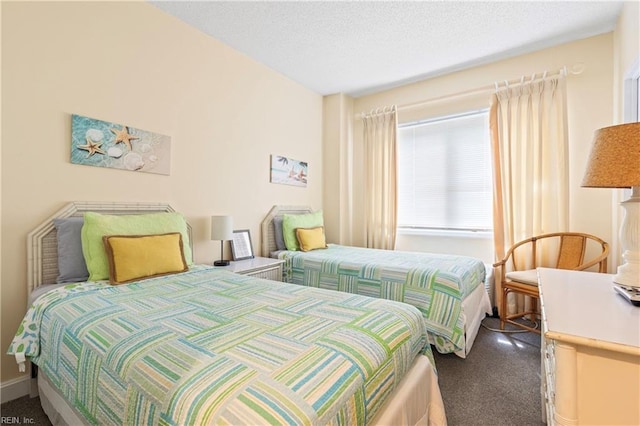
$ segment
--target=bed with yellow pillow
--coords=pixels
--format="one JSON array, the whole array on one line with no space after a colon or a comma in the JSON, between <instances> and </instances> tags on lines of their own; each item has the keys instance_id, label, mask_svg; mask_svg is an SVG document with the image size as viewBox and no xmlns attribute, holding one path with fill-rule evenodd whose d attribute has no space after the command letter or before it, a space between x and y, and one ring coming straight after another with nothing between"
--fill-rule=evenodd
<instances>
[{"instance_id":1,"label":"bed with yellow pillow","mask_svg":"<svg viewBox=\"0 0 640 426\"><path fill-rule=\"evenodd\" d=\"M43 407L53 423L82 424L399 424L446 424L446 418L430 353L424 353L426 340L422 314L412 306L385 300L304 287L235 274L222 269L193 263L191 229L184 217L165 204L127 204L71 203L29 234L29 289L31 304L8 352L15 355L20 366L29 360L38 366L37 384ZM72 257L85 260L85 269L68 261ZM72 239L78 247L68 247Z\"/></svg>"},{"instance_id":2,"label":"bed with yellow pillow","mask_svg":"<svg viewBox=\"0 0 640 426\"><path fill-rule=\"evenodd\" d=\"M470 351L482 319L491 312L491 305L484 283L486 276L486 266L478 259L466 256L373 249L332 244L327 244L324 232L323 212L303 206L283 206L275 205L266 216L261 225L262 255L279 258L285 260L283 281L295 284L404 302L418 308L424 317L429 340L441 353L454 353L464 358Z\"/></svg>"}]
</instances>

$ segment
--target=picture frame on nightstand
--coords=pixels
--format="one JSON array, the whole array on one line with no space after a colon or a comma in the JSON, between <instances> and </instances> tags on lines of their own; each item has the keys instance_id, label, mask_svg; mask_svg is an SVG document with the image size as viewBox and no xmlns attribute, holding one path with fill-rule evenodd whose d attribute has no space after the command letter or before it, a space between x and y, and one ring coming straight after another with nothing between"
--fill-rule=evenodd
<instances>
[{"instance_id":1,"label":"picture frame on nightstand","mask_svg":"<svg viewBox=\"0 0 640 426\"><path fill-rule=\"evenodd\" d=\"M232 257L234 261L255 258L253 251L250 232L247 228L242 230L233 230L233 236L231 242Z\"/></svg>"}]
</instances>

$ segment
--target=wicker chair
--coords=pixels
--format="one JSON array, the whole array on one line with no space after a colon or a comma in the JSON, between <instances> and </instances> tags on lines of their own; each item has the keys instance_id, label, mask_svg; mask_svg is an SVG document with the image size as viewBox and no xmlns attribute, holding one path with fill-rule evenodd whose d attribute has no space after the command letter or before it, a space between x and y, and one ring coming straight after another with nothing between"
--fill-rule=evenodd
<instances>
[{"instance_id":1,"label":"wicker chair","mask_svg":"<svg viewBox=\"0 0 640 426\"><path fill-rule=\"evenodd\" d=\"M607 259L609 251L608 243L599 238L589 234L570 232L542 234L519 242L509 249L504 259L494 264L494 268L499 268L495 276L499 279L502 297L499 309L500 319L500 327L503 331L506 323L540 334L540 330L525 323L514 321L528 316L532 320L540 315L538 311L538 304L539 294L536 267L545 267L572 270L585 270L597 265L597 272L607 273ZM507 298L510 293L520 294L531 298L530 306L512 314L507 314ZM591 260L584 261L586 251L592 252L596 249L588 247L588 242L598 250Z\"/></svg>"}]
</instances>

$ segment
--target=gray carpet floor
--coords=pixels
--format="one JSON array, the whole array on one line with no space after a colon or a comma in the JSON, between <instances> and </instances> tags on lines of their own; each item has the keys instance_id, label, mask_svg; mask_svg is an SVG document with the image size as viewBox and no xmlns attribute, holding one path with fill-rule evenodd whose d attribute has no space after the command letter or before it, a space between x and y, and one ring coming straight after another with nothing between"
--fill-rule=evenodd
<instances>
[{"instance_id":1,"label":"gray carpet floor","mask_svg":"<svg viewBox=\"0 0 640 426\"><path fill-rule=\"evenodd\" d=\"M453 354L445 355L434 353L439 380L449 425L474 426L486 425L499 426L538 426L543 424L541 419L540 382L540 336L533 333L503 333L491 331L487 328L498 328L499 320L487 317L482 323L487 327L481 327L473 347L466 359L462 359ZM51 424L40 406L39 398L32 399L27 396L1 405L0 411L3 418L8 417L21 419L19 424L44 425Z\"/></svg>"},{"instance_id":2,"label":"gray carpet floor","mask_svg":"<svg viewBox=\"0 0 640 426\"><path fill-rule=\"evenodd\" d=\"M434 351L434 357L438 374L438 378L449 426L476 426L487 425L496 426L534 426L542 425L540 390L540 336L531 332L502 333L488 330L499 328L499 318L485 318L472 349L465 360L453 354L442 355Z\"/></svg>"}]
</instances>

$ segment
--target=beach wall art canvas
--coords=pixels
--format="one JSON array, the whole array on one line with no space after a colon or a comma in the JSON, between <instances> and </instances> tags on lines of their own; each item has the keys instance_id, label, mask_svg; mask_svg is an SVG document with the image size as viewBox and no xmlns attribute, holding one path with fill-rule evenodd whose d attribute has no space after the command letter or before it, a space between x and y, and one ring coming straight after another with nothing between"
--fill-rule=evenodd
<instances>
[{"instance_id":1,"label":"beach wall art canvas","mask_svg":"<svg viewBox=\"0 0 640 426\"><path fill-rule=\"evenodd\" d=\"M271 170L270 179L271 183L284 184L305 187L307 186L308 164L309 163L282 156L271 155Z\"/></svg>"},{"instance_id":2,"label":"beach wall art canvas","mask_svg":"<svg viewBox=\"0 0 640 426\"><path fill-rule=\"evenodd\" d=\"M71 162L77 164L169 175L170 169L170 151L171 137L135 128L127 125L110 122L73 114L72 119L72 131Z\"/></svg>"}]
</instances>

